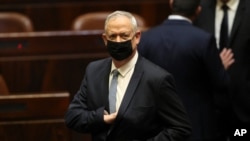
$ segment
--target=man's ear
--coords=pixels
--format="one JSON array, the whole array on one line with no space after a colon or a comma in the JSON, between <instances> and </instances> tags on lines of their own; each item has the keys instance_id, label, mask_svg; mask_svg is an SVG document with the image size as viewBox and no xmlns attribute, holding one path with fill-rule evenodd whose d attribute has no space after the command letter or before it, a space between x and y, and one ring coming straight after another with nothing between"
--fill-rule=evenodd
<instances>
[{"instance_id":1,"label":"man's ear","mask_svg":"<svg viewBox=\"0 0 250 141\"><path fill-rule=\"evenodd\" d=\"M189 18L193 21L199 16L199 15L202 9L203 8L199 5L196 9L194 15Z\"/></svg>"},{"instance_id":2,"label":"man's ear","mask_svg":"<svg viewBox=\"0 0 250 141\"><path fill-rule=\"evenodd\" d=\"M173 1L175 0L169 0L169 6L172 11L173 8Z\"/></svg>"},{"instance_id":3,"label":"man's ear","mask_svg":"<svg viewBox=\"0 0 250 141\"><path fill-rule=\"evenodd\" d=\"M201 13L202 7L199 5L196 10L195 15L196 17Z\"/></svg>"},{"instance_id":4,"label":"man's ear","mask_svg":"<svg viewBox=\"0 0 250 141\"><path fill-rule=\"evenodd\" d=\"M107 38L105 33L103 33L102 36L102 38L106 47L107 44Z\"/></svg>"},{"instance_id":5,"label":"man's ear","mask_svg":"<svg viewBox=\"0 0 250 141\"><path fill-rule=\"evenodd\" d=\"M137 31L135 35L136 40L136 44L139 44L141 37L141 31Z\"/></svg>"}]
</instances>

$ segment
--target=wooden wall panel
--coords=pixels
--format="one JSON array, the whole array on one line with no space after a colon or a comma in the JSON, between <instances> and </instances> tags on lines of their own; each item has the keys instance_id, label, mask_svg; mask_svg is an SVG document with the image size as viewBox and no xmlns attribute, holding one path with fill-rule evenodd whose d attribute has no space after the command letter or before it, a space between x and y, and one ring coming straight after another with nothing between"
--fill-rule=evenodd
<instances>
[{"instance_id":1,"label":"wooden wall panel","mask_svg":"<svg viewBox=\"0 0 250 141\"><path fill-rule=\"evenodd\" d=\"M40 2L42 1L37 2L33 2L19 3L15 0L16 4L12 3L0 4L0 12L9 11L14 11L22 13L30 17L33 22L35 31L40 31L63 30L71 30L71 25L74 19L78 16L87 12L100 11L126 10L140 15L144 17L149 27L151 27L161 23L165 19L169 13L169 7L168 0L145 0L127 1L123 0L115 1L116 0L102 1L98 0L92 1L75 1L67 2L66 0L61 2Z\"/></svg>"}]
</instances>

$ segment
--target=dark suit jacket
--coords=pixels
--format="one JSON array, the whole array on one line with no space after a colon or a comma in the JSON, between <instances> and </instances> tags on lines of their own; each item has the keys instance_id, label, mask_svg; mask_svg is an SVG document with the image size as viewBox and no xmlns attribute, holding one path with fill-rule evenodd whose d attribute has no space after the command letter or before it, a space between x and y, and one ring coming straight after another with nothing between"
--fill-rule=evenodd
<instances>
[{"instance_id":1,"label":"dark suit jacket","mask_svg":"<svg viewBox=\"0 0 250 141\"><path fill-rule=\"evenodd\" d=\"M232 80L231 88L232 96L232 105L235 112L239 119L243 122L248 122L249 125L250 123L250 84L250 27L250 0L240 0L240 1L234 21L229 41L229 47L233 50L235 62L232 66L228 71L230 75ZM211 33L215 32L214 28L215 26L215 8L216 0L203 0L203 4L202 11L200 15L195 22L195 25Z\"/></svg>"},{"instance_id":2,"label":"dark suit jacket","mask_svg":"<svg viewBox=\"0 0 250 141\"><path fill-rule=\"evenodd\" d=\"M104 123L103 117L105 109L108 110L108 89L109 76L111 67L111 58L101 60L90 63L87 68L84 78L79 91L78 91L70 105L65 117L67 126L79 132L91 132L93 141L144 141L155 138L155 141L180 141L186 138L190 133L190 125L186 113L182 104L176 93L174 81L172 76L164 70L145 59L146 58L139 57L135 67L135 69L129 84L118 112L117 119L112 127Z\"/></svg>"},{"instance_id":3,"label":"dark suit jacket","mask_svg":"<svg viewBox=\"0 0 250 141\"><path fill-rule=\"evenodd\" d=\"M181 97L188 112L193 128L193 133L190 140L207 140L217 138L218 132L216 112L216 106L214 100L215 94L224 94L228 82L228 78L220 60L218 51L216 47L215 38L209 34L193 26L188 21L182 20L167 20L162 24L142 34L141 41L138 48L140 53L146 58L169 71L175 78L178 93Z\"/></svg>"}]
</instances>

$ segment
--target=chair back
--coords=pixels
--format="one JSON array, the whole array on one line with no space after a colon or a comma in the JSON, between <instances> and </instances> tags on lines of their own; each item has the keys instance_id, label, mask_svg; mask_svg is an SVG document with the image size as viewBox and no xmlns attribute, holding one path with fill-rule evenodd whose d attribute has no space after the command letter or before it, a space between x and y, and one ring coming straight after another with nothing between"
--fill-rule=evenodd
<instances>
[{"instance_id":1,"label":"chair back","mask_svg":"<svg viewBox=\"0 0 250 141\"><path fill-rule=\"evenodd\" d=\"M29 32L33 31L33 25L31 19L25 15L21 14L22 13L8 12L0 12L0 33L20 32Z\"/></svg>"},{"instance_id":2,"label":"chair back","mask_svg":"<svg viewBox=\"0 0 250 141\"><path fill-rule=\"evenodd\" d=\"M9 93L9 91L6 83L2 75L0 73L0 95L8 95Z\"/></svg>"}]
</instances>

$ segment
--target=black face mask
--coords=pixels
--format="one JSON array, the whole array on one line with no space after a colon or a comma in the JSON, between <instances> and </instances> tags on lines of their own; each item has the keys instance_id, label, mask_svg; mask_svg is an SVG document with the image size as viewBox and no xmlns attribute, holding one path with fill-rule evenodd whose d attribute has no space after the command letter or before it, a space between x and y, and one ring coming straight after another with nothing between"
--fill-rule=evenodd
<instances>
[{"instance_id":1,"label":"black face mask","mask_svg":"<svg viewBox=\"0 0 250 141\"><path fill-rule=\"evenodd\" d=\"M122 60L127 58L132 54L133 50L131 40L126 41L122 42L115 42L108 40L107 43L107 48L109 53L114 59L118 60Z\"/></svg>"}]
</instances>

